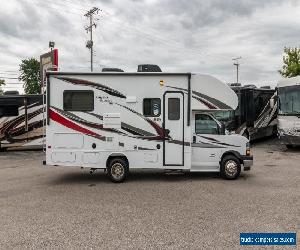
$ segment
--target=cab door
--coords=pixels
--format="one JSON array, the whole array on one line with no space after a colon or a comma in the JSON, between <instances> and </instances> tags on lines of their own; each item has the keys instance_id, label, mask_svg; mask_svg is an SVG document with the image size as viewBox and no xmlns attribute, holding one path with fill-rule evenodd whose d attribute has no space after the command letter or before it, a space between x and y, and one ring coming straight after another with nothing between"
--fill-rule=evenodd
<instances>
[{"instance_id":1,"label":"cab door","mask_svg":"<svg viewBox=\"0 0 300 250\"><path fill-rule=\"evenodd\" d=\"M209 115L205 114L194 114L193 124L194 128L193 136L192 151L192 170L211 171L219 171L219 163L220 157L226 148L226 146L222 145L219 140L222 136L220 133L220 127L218 123Z\"/></svg>"},{"instance_id":2,"label":"cab door","mask_svg":"<svg viewBox=\"0 0 300 250\"><path fill-rule=\"evenodd\" d=\"M168 135L168 139L164 140L163 145L163 166L184 166L184 94L179 91L167 91L164 95L163 102L164 100L163 113L164 113L163 118L163 125L164 129Z\"/></svg>"}]
</instances>

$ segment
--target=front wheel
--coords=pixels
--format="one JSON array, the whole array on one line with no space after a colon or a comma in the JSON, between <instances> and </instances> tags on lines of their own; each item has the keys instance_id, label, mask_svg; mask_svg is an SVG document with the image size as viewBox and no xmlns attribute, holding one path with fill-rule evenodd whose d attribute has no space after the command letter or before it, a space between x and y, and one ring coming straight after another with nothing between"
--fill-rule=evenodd
<instances>
[{"instance_id":1,"label":"front wheel","mask_svg":"<svg viewBox=\"0 0 300 250\"><path fill-rule=\"evenodd\" d=\"M241 169L241 165L238 158L232 155L227 155L222 159L220 169L221 176L226 179L231 179L229 180L237 179L240 175Z\"/></svg>"},{"instance_id":2,"label":"front wheel","mask_svg":"<svg viewBox=\"0 0 300 250\"><path fill-rule=\"evenodd\" d=\"M123 182L126 178L128 176L129 170L128 166L125 160L121 158L115 158L110 161L108 166L107 169L107 173L111 181L117 183Z\"/></svg>"},{"instance_id":3,"label":"front wheel","mask_svg":"<svg viewBox=\"0 0 300 250\"><path fill-rule=\"evenodd\" d=\"M289 144L286 145L287 149L293 149L293 145Z\"/></svg>"}]
</instances>

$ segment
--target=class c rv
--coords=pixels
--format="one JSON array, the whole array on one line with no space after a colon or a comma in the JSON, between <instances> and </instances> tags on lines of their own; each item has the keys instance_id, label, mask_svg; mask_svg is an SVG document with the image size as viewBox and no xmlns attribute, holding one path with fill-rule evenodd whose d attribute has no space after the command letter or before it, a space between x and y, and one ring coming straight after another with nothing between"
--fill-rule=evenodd
<instances>
[{"instance_id":1,"label":"class c rv","mask_svg":"<svg viewBox=\"0 0 300 250\"><path fill-rule=\"evenodd\" d=\"M229 86L210 76L186 73L141 72L133 73L112 72L98 73L79 73L47 72L46 101L46 158L45 165L74 166L90 168L92 172L96 169L104 169L113 182L121 182L127 177L129 170L138 168L149 169L162 169L167 171L220 172L223 177L229 179L235 179L239 176L241 171L249 170L253 163L249 142L245 137L235 134L227 134L224 125L211 115L201 112L205 110L224 110L235 109L238 103L237 96Z\"/></svg>"},{"instance_id":2,"label":"class c rv","mask_svg":"<svg viewBox=\"0 0 300 250\"><path fill-rule=\"evenodd\" d=\"M278 110L278 135L281 140L283 144L285 144L287 148L291 148L294 146L300 146L300 76L295 77L281 80L280 80L277 85L278 101L279 105Z\"/></svg>"},{"instance_id":3,"label":"class c rv","mask_svg":"<svg viewBox=\"0 0 300 250\"><path fill-rule=\"evenodd\" d=\"M8 149L28 149L36 148L43 149L43 123L44 119L43 116L44 114L43 95L18 95L18 93L10 92L6 92L5 94L0 96L0 150L4 151Z\"/></svg>"}]
</instances>

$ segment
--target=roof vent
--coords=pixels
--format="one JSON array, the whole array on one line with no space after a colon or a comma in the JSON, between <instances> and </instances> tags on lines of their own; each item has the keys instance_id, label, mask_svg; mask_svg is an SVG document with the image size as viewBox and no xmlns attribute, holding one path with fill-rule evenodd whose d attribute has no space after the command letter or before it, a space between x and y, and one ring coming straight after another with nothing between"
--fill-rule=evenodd
<instances>
[{"instance_id":1,"label":"roof vent","mask_svg":"<svg viewBox=\"0 0 300 250\"><path fill-rule=\"evenodd\" d=\"M102 72L124 72L124 70L117 68L102 68Z\"/></svg>"},{"instance_id":2,"label":"roof vent","mask_svg":"<svg viewBox=\"0 0 300 250\"><path fill-rule=\"evenodd\" d=\"M162 71L158 65L150 64L140 64L142 65L138 65L138 68L137 72L162 72Z\"/></svg>"},{"instance_id":3,"label":"roof vent","mask_svg":"<svg viewBox=\"0 0 300 250\"><path fill-rule=\"evenodd\" d=\"M228 85L231 87L241 87L241 83L229 83Z\"/></svg>"},{"instance_id":4,"label":"roof vent","mask_svg":"<svg viewBox=\"0 0 300 250\"><path fill-rule=\"evenodd\" d=\"M262 86L259 88L264 89L270 89L272 88L268 85L266 86Z\"/></svg>"},{"instance_id":5,"label":"roof vent","mask_svg":"<svg viewBox=\"0 0 300 250\"><path fill-rule=\"evenodd\" d=\"M256 86L252 84L247 84L249 85L245 85L242 87L247 88L258 88Z\"/></svg>"},{"instance_id":6,"label":"roof vent","mask_svg":"<svg viewBox=\"0 0 300 250\"><path fill-rule=\"evenodd\" d=\"M19 92L15 90L16 91L6 91L5 90L4 95L19 95Z\"/></svg>"}]
</instances>

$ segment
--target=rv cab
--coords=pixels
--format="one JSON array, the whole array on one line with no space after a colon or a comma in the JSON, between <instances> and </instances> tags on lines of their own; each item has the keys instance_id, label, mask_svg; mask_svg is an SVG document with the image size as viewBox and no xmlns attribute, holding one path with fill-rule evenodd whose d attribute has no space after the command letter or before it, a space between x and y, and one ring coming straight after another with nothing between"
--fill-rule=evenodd
<instances>
[{"instance_id":1,"label":"rv cab","mask_svg":"<svg viewBox=\"0 0 300 250\"><path fill-rule=\"evenodd\" d=\"M198 112L193 112L192 119L193 134L192 149L192 164L191 171L199 171L200 169L204 172L220 172L226 178L235 178L239 175L241 170L250 170L250 166L252 165L253 161L250 151L250 145L248 139L243 136L236 134L230 134L226 131L223 123L219 121L212 115L200 111ZM228 168L228 162L229 162L231 169ZM243 169L241 169L241 165L243 165ZM231 159L228 161L225 159Z\"/></svg>"}]
</instances>

